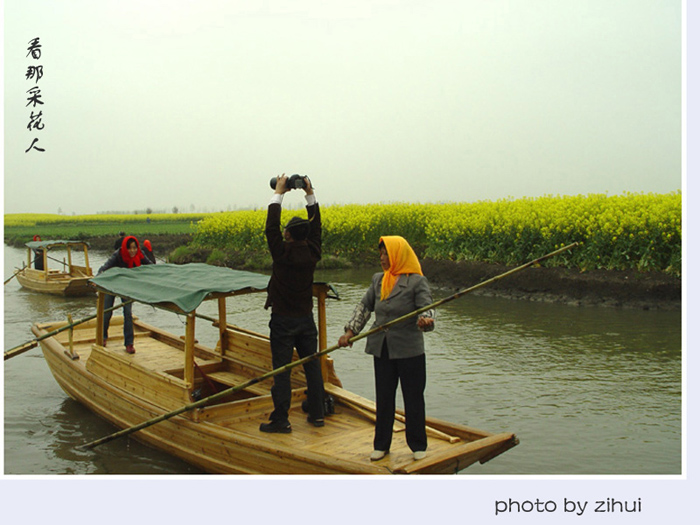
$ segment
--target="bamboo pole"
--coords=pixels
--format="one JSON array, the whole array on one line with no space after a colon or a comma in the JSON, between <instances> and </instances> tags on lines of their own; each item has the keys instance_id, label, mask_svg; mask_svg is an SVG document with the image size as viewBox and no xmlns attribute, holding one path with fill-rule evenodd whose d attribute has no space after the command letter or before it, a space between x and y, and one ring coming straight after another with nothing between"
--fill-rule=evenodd
<instances>
[{"instance_id":1,"label":"bamboo pole","mask_svg":"<svg viewBox=\"0 0 700 525\"><path fill-rule=\"evenodd\" d=\"M341 348L339 345L335 345L251 379L239 385L232 387L200 400L183 406L175 410L83 445L79 445L79 449L91 449L118 438L126 436L183 413L201 407L237 392L277 375ZM575 247L580 243L573 243L567 246L524 264L485 281L395 319L385 324L350 338L348 342L352 343L406 321L422 313L456 299L476 290L527 268Z\"/></svg>"},{"instance_id":2,"label":"bamboo pole","mask_svg":"<svg viewBox=\"0 0 700 525\"><path fill-rule=\"evenodd\" d=\"M70 266L66 263L66 261L65 256L62 261L47 256L48 259L51 259L57 262L63 266L63 270L64 274L66 272L66 268Z\"/></svg>"},{"instance_id":3,"label":"bamboo pole","mask_svg":"<svg viewBox=\"0 0 700 525\"><path fill-rule=\"evenodd\" d=\"M70 323L32 340L12 348L4 353L4 361L23 353L37 346L39 342L45 339L84 323L97 317L97 314L95 314L78 320L72 323ZM104 310L105 312L115 310L122 307L126 304L133 302L133 300L128 300L111 308Z\"/></svg>"},{"instance_id":4,"label":"bamboo pole","mask_svg":"<svg viewBox=\"0 0 700 525\"><path fill-rule=\"evenodd\" d=\"M16 270L11 277L10 277L6 280L4 282L5 285L15 277L16 277L18 273L20 273L25 267L23 262L23 268L19 269Z\"/></svg>"},{"instance_id":5,"label":"bamboo pole","mask_svg":"<svg viewBox=\"0 0 700 525\"><path fill-rule=\"evenodd\" d=\"M245 329L241 327L227 323L223 323L218 319L202 314L195 312L195 317L206 320L212 322L216 326L225 326L225 328L229 328L240 332L245 334L254 336L259 337L265 337L265 335Z\"/></svg>"},{"instance_id":6,"label":"bamboo pole","mask_svg":"<svg viewBox=\"0 0 700 525\"><path fill-rule=\"evenodd\" d=\"M46 265L48 260L51 260L58 263L63 265L64 267L68 266L70 267L71 266L70 261L70 253L69 256L69 263L67 264L65 259L61 260L55 258L47 255L45 255L44 260L45 265ZM46 252L46 249L41 251Z\"/></svg>"}]
</instances>

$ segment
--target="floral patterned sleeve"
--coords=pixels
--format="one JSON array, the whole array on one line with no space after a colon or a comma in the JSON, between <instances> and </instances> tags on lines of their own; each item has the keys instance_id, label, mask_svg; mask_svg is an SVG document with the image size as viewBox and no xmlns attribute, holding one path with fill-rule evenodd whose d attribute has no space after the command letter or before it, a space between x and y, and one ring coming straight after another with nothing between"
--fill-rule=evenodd
<instances>
[{"instance_id":1,"label":"floral patterned sleeve","mask_svg":"<svg viewBox=\"0 0 700 525\"><path fill-rule=\"evenodd\" d=\"M356 307L349 322L345 325L345 331L350 330L356 335L360 333L369 320L371 316L371 312L361 301Z\"/></svg>"},{"instance_id":2,"label":"floral patterned sleeve","mask_svg":"<svg viewBox=\"0 0 700 525\"><path fill-rule=\"evenodd\" d=\"M420 308L427 307L433 303L432 295L430 289L427 278L421 277L416 290L415 307ZM434 308L432 308L420 314L419 317L423 317L435 320L436 316L436 312ZM421 331L426 332L434 331L435 323L434 323L421 329Z\"/></svg>"}]
</instances>

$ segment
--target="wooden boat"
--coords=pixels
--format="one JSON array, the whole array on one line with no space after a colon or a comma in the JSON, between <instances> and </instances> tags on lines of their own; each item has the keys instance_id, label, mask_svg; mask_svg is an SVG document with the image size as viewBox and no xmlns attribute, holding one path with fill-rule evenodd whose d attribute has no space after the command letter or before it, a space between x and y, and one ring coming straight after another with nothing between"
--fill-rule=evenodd
<instances>
[{"instance_id":1,"label":"wooden boat","mask_svg":"<svg viewBox=\"0 0 700 525\"><path fill-rule=\"evenodd\" d=\"M89 264L88 248L89 244L82 241L60 240L50 240L46 241L34 241L27 243L27 262L26 266L17 271L17 278L21 286L34 291L51 294L69 296L94 295L96 290L87 283L93 274ZM73 264L74 251L82 251L84 258L84 265ZM60 268L52 268L51 264L55 267L57 263L62 264ZM64 256L63 261L58 260L58 256Z\"/></svg>"},{"instance_id":2,"label":"wooden boat","mask_svg":"<svg viewBox=\"0 0 700 525\"><path fill-rule=\"evenodd\" d=\"M113 268L91 280L98 289L97 318L41 340L43 354L58 384L70 396L123 430L192 404L193 400L249 381L271 371L269 340L267 336L227 323L227 297L266 291L268 276L199 264L176 265L160 264L128 269ZM174 455L209 472L240 474L367 474L412 473L427 474L454 473L477 461L486 462L519 443L513 433L494 434L431 418L427 419L428 455L416 462L401 433L404 429L402 413L397 411L391 453L378 462L369 461L374 431L375 403L345 390L335 372L331 357L322 355L322 367L326 393L334 400L334 412L327 415L323 428L308 424L303 409L305 382L301 366L292 369L293 400L289 416L293 430L291 434L266 434L259 431L259 424L266 421L273 408L270 392L272 378L257 382L210 405L189 410L129 435ZM186 319L183 335L174 334L134 319L136 354L128 355L122 346L121 329L113 318L107 343L101 331L105 292L126 297L183 315ZM319 282L313 286L317 304L320 349L326 347L326 297L333 297L332 287ZM203 300L218 301L218 318L211 318L195 311ZM197 342L195 324L212 332L217 344L211 348ZM37 323L31 328L36 336L46 335L66 323Z\"/></svg>"}]
</instances>

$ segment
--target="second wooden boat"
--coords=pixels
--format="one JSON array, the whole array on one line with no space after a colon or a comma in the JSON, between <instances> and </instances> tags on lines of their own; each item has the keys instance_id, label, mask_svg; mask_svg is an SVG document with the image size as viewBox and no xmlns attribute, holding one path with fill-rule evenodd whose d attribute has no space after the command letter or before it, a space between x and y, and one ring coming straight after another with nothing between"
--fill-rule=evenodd
<instances>
[{"instance_id":1,"label":"second wooden boat","mask_svg":"<svg viewBox=\"0 0 700 525\"><path fill-rule=\"evenodd\" d=\"M57 295L71 296L94 295L96 290L87 283L93 274L89 264L88 243L83 241L61 240L49 240L45 241L34 241L26 243L27 251L27 262L26 266L17 271L17 278L21 286L33 291ZM80 253L82 261L78 264L74 260L76 252ZM63 258L62 262L59 257Z\"/></svg>"}]
</instances>

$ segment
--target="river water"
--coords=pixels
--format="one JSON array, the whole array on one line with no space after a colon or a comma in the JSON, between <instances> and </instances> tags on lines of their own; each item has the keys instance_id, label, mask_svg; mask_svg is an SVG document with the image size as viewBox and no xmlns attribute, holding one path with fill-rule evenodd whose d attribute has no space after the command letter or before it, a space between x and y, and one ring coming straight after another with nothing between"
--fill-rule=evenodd
<instances>
[{"instance_id":1,"label":"river water","mask_svg":"<svg viewBox=\"0 0 700 525\"><path fill-rule=\"evenodd\" d=\"M459 475L678 475L682 468L682 326L680 311L652 311L568 306L467 295L440 308L435 332L426 335L428 363L427 415L492 432L514 431L521 441L518 446L484 465L472 465ZM115 428L67 397L52 378L38 347L4 363L4 474L201 474L200 470L129 438L115 440L90 451L80 451L76 447L114 432ZM95 298L63 298L28 292L14 279L4 286L4 341L6 350L33 338L30 329L32 322L65 319L69 313L76 319L94 314ZM333 283L342 299L328 303L329 346L335 344L345 322L368 285L372 270L317 271L317 279ZM363 340L353 348L334 351L335 368L345 388L374 400L371 356L365 355ZM231 322L266 334L268 314L263 308L263 293L229 300ZM148 322L184 334L183 320L143 305L135 305L133 313ZM26 259L25 250L5 247L4 279ZM91 252L91 265L95 270L106 260L108 253ZM435 300L449 294L435 288ZM402 407L400 388L396 402Z\"/></svg>"}]
</instances>

